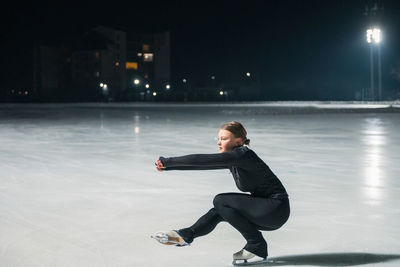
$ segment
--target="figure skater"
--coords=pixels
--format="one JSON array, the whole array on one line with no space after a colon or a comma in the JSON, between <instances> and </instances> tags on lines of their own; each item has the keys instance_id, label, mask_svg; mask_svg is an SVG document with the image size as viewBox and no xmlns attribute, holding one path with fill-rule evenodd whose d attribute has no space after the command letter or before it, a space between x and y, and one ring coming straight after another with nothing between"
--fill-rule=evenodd
<instances>
[{"instance_id":1,"label":"figure skater","mask_svg":"<svg viewBox=\"0 0 400 267\"><path fill-rule=\"evenodd\" d=\"M288 195L282 183L263 160L258 157L254 151L249 148L250 141L247 137L247 133L242 124L236 121L232 121L221 126L218 133L218 147L220 153L210 154L192 154L176 157L159 157L155 163L158 171L181 170L196 170L229 169L239 190L246 193L222 193L215 196L213 202L213 207L190 227L176 230L158 232L152 237L163 244L181 246L190 245L195 238L206 235L212 231L219 222L227 222L240 232L247 242L243 249L233 254L233 265L245 265L250 264L250 259L256 263L266 262L268 254L267 244L260 230L271 231L279 228L289 219L290 209Z\"/></svg>"}]
</instances>

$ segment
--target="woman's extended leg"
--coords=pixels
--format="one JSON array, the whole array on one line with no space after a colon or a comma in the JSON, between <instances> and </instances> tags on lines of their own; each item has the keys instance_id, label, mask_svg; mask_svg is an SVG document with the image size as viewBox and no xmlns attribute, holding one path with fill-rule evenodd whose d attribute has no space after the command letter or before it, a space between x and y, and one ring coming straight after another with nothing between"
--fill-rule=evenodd
<instances>
[{"instance_id":1,"label":"woman's extended leg","mask_svg":"<svg viewBox=\"0 0 400 267\"><path fill-rule=\"evenodd\" d=\"M209 233L215 228L218 223L224 220L217 212L215 208L212 208L204 215L197 220L197 222L190 227L178 230L179 233L184 239L187 243L191 243L192 242L194 238L201 236L207 235Z\"/></svg>"}]
</instances>

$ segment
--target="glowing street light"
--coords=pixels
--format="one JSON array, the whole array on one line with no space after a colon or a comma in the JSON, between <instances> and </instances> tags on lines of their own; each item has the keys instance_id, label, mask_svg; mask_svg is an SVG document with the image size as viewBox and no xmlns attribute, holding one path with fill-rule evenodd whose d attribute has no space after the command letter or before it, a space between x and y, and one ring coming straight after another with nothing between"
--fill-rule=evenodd
<instances>
[{"instance_id":1,"label":"glowing street light","mask_svg":"<svg viewBox=\"0 0 400 267\"><path fill-rule=\"evenodd\" d=\"M105 90L107 89L107 84L103 83L100 83L99 86Z\"/></svg>"},{"instance_id":2,"label":"glowing street light","mask_svg":"<svg viewBox=\"0 0 400 267\"><path fill-rule=\"evenodd\" d=\"M148 88L151 86L148 84L146 84L145 87Z\"/></svg>"},{"instance_id":3,"label":"glowing street light","mask_svg":"<svg viewBox=\"0 0 400 267\"><path fill-rule=\"evenodd\" d=\"M371 29L367 29L366 33L367 38L367 42L370 43L374 42L375 43L380 43L381 41L381 30L379 28L375 28Z\"/></svg>"},{"instance_id":4,"label":"glowing street light","mask_svg":"<svg viewBox=\"0 0 400 267\"><path fill-rule=\"evenodd\" d=\"M252 76L251 75L250 72L247 72L246 75L248 77Z\"/></svg>"},{"instance_id":5,"label":"glowing street light","mask_svg":"<svg viewBox=\"0 0 400 267\"><path fill-rule=\"evenodd\" d=\"M134 83L135 85L139 85L140 84L140 80L138 79L134 79Z\"/></svg>"},{"instance_id":6,"label":"glowing street light","mask_svg":"<svg viewBox=\"0 0 400 267\"><path fill-rule=\"evenodd\" d=\"M225 93L222 91L220 91L219 94L222 95Z\"/></svg>"},{"instance_id":7,"label":"glowing street light","mask_svg":"<svg viewBox=\"0 0 400 267\"><path fill-rule=\"evenodd\" d=\"M169 90L170 89L170 85L168 83L166 86L167 87L165 88Z\"/></svg>"},{"instance_id":8,"label":"glowing street light","mask_svg":"<svg viewBox=\"0 0 400 267\"><path fill-rule=\"evenodd\" d=\"M100 87L102 88L102 92L104 96L107 96L109 92L108 93L108 88L107 84L104 83L100 83Z\"/></svg>"}]
</instances>

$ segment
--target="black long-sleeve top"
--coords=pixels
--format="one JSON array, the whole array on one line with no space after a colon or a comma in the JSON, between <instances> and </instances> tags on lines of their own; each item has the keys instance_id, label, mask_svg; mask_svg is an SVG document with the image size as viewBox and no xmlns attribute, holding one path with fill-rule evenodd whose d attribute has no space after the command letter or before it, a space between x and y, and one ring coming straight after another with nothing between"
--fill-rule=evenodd
<instances>
[{"instance_id":1,"label":"black long-sleeve top","mask_svg":"<svg viewBox=\"0 0 400 267\"><path fill-rule=\"evenodd\" d=\"M233 150L221 153L209 154L191 154L183 156L166 158L162 157L159 158L164 166L166 171L171 170L200 170L223 169L230 169L238 189L244 192L249 192L253 195L258 196L265 196L267 197L274 194L282 194L287 196L286 191L281 182L264 161L257 156L255 152L250 149L246 146L237 146Z\"/></svg>"}]
</instances>

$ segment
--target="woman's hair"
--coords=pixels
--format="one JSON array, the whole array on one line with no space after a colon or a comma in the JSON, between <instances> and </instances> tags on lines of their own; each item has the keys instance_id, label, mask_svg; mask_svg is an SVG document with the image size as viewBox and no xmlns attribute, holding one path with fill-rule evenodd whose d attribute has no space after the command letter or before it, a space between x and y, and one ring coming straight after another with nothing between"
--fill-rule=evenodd
<instances>
[{"instance_id":1,"label":"woman's hair","mask_svg":"<svg viewBox=\"0 0 400 267\"><path fill-rule=\"evenodd\" d=\"M236 138L242 138L244 146L245 145L250 145L250 139L247 139L247 133L243 125L239 122L235 121L231 121L231 122L226 123L221 126L220 129L227 130L231 132Z\"/></svg>"}]
</instances>

